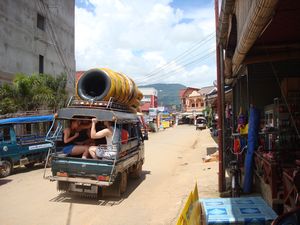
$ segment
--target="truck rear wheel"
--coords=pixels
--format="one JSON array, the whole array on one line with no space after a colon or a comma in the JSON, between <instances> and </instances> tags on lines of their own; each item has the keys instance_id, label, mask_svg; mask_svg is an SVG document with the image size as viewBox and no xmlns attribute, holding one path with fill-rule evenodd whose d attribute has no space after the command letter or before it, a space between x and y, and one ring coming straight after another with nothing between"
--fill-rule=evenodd
<instances>
[{"instance_id":1,"label":"truck rear wheel","mask_svg":"<svg viewBox=\"0 0 300 225\"><path fill-rule=\"evenodd\" d=\"M127 179L128 181L127 176L127 172L125 171L121 173L120 178L120 193L122 194L126 192L127 188Z\"/></svg>"},{"instance_id":2,"label":"truck rear wheel","mask_svg":"<svg viewBox=\"0 0 300 225\"><path fill-rule=\"evenodd\" d=\"M12 173L13 167L11 162L7 160L3 160L2 162L2 166L0 170L0 177L6 177L10 175Z\"/></svg>"},{"instance_id":3,"label":"truck rear wheel","mask_svg":"<svg viewBox=\"0 0 300 225\"><path fill-rule=\"evenodd\" d=\"M102 190L102 196L105 197L121 197L121 194L125 193L127 189L127 172L125 171L121 173L119 173L114 182L111 186L107 187L103 187Z\"/></svg>"},{"instance_id":4,"label":"truck rear wheel","mask_svg":"<svg viewBox=\"0 0 300 225\"><path fill-rule=\"evenodd\" d=\"M29 169L33 168L35 164L34 162L26 164L24 166Z\"/></svg>"},{"instance_id":5,"label":"truck rear wheel","mask_svg":"<svg viewBox=\"0 0 300 225\"><path fill-rule=\"evenodd\" d=\"M141 162L137 164L130 174L131 177L137 179L141 177L142 173L142 164Z\"/></svg>"}]
</instances>

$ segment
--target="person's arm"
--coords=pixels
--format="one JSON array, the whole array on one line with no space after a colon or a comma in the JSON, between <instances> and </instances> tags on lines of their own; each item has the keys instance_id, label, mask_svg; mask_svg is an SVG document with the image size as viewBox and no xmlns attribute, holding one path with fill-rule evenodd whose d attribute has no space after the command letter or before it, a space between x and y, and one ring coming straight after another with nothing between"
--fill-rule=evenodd
<instances>
[{"instance_id":1,"label":"person's arm","mask_svg":"<svg viewBox=\"0 0 300 225\"><path fill-rule=\"evenodd\" d=\"M100 131L96 132L96 126L97 120L98 119L94 118L92 120L91 134L91 138L94 139L99 139L104 137L109 136L111 135L111 131L107 128L104 129Z\"/></svg>"},{"instance_id":2,"label":"person's arm","mask_svg":"<svg viewBox=\"0 0 300 225\"><path fill-rule=\"evenodd\" d=\"M94 139L99 139L107 136L111 136L111 131L107 128L104 129L93 134L91 132L91 138Z\"/></svg>"},{"instance_id":3,"label":"person's arm","mask_svg":"<svg viewBox=\"0 0 300 225\"><path fill-rule=\"evenodd\" d=\"M79 136L79 133L77 132L72 136L70 137L71 132L70 128L66 128L64 131L64 143L66 144L71 142Z\"/></svg>"}]
</instances>

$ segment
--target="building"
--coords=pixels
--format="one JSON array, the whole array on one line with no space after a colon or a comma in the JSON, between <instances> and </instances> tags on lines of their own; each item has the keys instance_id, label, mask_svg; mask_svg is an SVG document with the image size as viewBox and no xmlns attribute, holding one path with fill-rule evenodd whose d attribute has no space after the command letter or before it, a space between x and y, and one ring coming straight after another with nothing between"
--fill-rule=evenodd
<instances>
[{"instance_id":1,"label":"building","mask_svg":"<svg viewBox=\"0 0 300 225\"><path fill-rule=\"evenodd\" d=\"M0 68L0 82L11 82L16 73L23 73L27 74L40 73L44 73L54 75L58 75L62 73L66 73L68 77L68 82L67 87L72 91L74 86L75 63L74 42L74 23L75 1L71 0L57 1L59 0L36 0L32 1L22 0L2 0L0 3Z\"/></svg>"},{"instance_id":2,"label":"building","mask_svg":"<svg viewBox=\"0 0 300 225\"><path fill-rule=\"evenodd\" d=\"M300 24L300 2L291 0L282 1L274 0L246 0L242 1L228 0L222 0L217 30L217 56L219 60L218 71L218 85L220 93L218 97L219 131L219 151L220 155L219 170L219 191L226 190L225 168L230 156L224 149L233 147L225 143L233 137L226 131L238 132L241 124L248 123L249 131L253 141L260 144L259 149L255 146L248 143L248 147L246 156L241 167L245 168L243 188L244 193L252 192L255 186L260 192L264 199L275 209L278 214L289 211L300 206L299 189L300 174L299 169L300 149L300 66ZM228 85L232 90L232 123L228 123L225 117L226 91L222 84ZM248 121L244 119L249 117Z\"/></svg>"},{"instance_id":3,"label":"building","mask_svg":"<svg viewBox=\"0 0 300 225\"><path fill-rule=\"evenodd\" d=\"M157 101L158 95L158 91L154 88L150 87L148 88L139 88L143 95L143 99L141 100L141 104L140 108L142 112L146 112L147 113L149 112L149 108L157 108L158 106L158 99Z\"/></svg>"},{"instance_id":4,"label":"building","mask_svg":"<svg viewBox=\"0 0 300 225\"><path fill-rule=\"evenodd\" d=\"M179 94L181 105L181 110L182 112L186 112L190 111L189 109L195 108L195 105L193 105L193 101L190 101L189 96L194 92L200 91L199 90L199 88L186 87L188 88L180 90Z\"/></svg>"},{"instance_id":5,"label":"building","mask_svg":"<svg viewBox=\"0 0 300 225\"><path fill-rule=\"evenodd\" d=\"M197 88L193 88L189 87L180 91L179 95L180 95L181 102L181 106L182 112L185 112L202 113L204 109L205 111L206 106L206 102L205 100L208 93L213 90L214 87L210 86L208 87L204 87L199 89Z\"/></svg>"}]
</instances>

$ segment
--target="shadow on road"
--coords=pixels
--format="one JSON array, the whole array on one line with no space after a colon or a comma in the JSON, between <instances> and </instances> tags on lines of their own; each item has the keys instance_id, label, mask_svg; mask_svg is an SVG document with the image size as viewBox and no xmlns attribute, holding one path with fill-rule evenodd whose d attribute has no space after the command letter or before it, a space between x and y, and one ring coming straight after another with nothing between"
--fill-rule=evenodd
<instances>
[{"instance_id":1,"label":"shadow on road","mask_svg":"<svg viewBox=\"0 0 300 225\"><path fill-rule=\"evenodd\" d=\"M218 136L213 135L212 131L211 133L210 133L212 138L217 145L218 143Z\"/></svg>"},{"instance_id":2,"label":"shadow on road","mask_svg":"<svg viewBox=\"0 0 300 225\"><path fill-rule=\"evenodd\" d=\"M4 185L12 181L12 179L0 179L0 186Z\"/></svg>"},{"instance_id":3,"label":"shadow on road","mask_svg":"<svg viewBox=\"0 0 300 225\"><path fill-rule=\"evenodd\" d=\"M38 163L31 168L27 168L24 166L18 166L14 167L13 171L11 175L16 174L18 174L30 172L35 170L44 169L44 164L42 163Z\"/></svg>"},{"instance_id":4,"label":"shadow on road","mask_svg":"<svg viewBox=\"0 0 300 225\"><path fill-rule=\"evenodd\" d=\"M138 179L128 179L128 184L126 192L120 197L106 197L98 196L93 197L81 196L80 194L68 193L61 193L57 196L54 198L49 201L51 202L59 202L66 203L85 204L93 205L106 206L110 206L119 205L124 199L128 198L133 191L145 180L147 175L151 174L151 172L149 171L145 171L145 169L142 173L141 177Z\"/></svg>"},{"instance_id":5,"label":"shadow on road","mask_svg":"<svg viewBox=\"0 0 300 225\"><path fill-rule=\"evenodd\" d=\"M218 147L207 147L206 150L206 154L209 155L214 154L218 149Z\"/></svg>"}]
</instances>

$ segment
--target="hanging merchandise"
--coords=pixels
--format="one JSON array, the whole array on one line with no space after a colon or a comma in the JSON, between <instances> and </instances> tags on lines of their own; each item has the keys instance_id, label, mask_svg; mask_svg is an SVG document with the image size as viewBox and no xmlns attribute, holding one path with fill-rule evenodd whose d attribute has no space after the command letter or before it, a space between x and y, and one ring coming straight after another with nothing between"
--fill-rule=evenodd
<instances>
[{"instance_id":1,"label":"hanging merchandise","mask_svg":"<svg viewBox=\"0 0 300 225\"><path fill-rule=\"evenodd\" d=\"M236 153L240 152L241 146L240 140L237 136L237 138L234 138L234 149L233 147L234 153Z\"/></svg>"}]
</instances>

